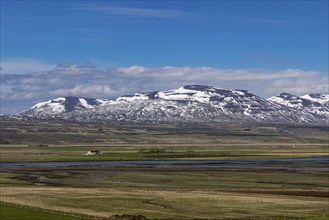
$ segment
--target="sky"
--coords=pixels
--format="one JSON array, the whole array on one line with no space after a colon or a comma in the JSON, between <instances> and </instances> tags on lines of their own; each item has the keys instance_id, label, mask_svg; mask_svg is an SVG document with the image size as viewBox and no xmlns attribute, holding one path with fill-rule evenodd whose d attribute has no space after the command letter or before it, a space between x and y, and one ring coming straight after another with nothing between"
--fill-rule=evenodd
<instances>
[{"instance_id":1,"label":"sky","mask_svg":"<svg viewBox=\"0 0 329 220\"><path fill-rule=\"evenodd\" d=\"M16 113L28 108L38 102L65 96L112 98L133 93L173 89L189 84L199 84L225 88L245 89L264 98L284 92L300 95L311 93L328 93L328 0L296 1L238 1L234 0L228 1L108 1L29 1L1 0L1 114Z\"/></svg>"}]
</instances>

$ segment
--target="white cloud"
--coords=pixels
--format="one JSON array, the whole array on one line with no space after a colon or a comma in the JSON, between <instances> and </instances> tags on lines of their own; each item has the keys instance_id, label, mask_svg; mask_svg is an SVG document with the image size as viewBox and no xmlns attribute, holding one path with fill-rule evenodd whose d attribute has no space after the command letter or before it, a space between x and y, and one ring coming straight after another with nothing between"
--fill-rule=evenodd
<instances>
[{"instance_id":1,"label":"white cloud","mask_svg":"<svg viewBox=\"0 0 329 220\"><path fill-rule=\"evenodd\" d=\"M297 69L289 69L281 71L274 72L257 70L249 69L225 69L206 67L173 67L151 68L147 68L140 66L129 66L131 67L118 68L115 70L129 76L137 78L146 77L166 79L180 79L182 76L185 79L191 80L207 78L211 78L217 80L223 80L227 81L238 80L269 80L285 78L293 78L307 76L314 76L319 73L315 71L305 71Z\"/></svg>"},{"instance_id":2,"label":"white cloud","mask_svg":"<svg viewBox=\"0 0 329 220\"><path fill-rule=\"evenodd\" d=\"M277 90L280 89L282 91L290 93L299 95L316 92L327 93L329 92L329 82L328 77L309 77L301 78L303 77L297 78L298 77L290 79L283 78L285 79L278 79L274 81L273 82L273 87L271 87L267 88L267 92L270 93L278 93Z\"/></svg>"},{"instance_id":3,"label":"white cloud","mask_svg":"<svg viewBox=\"0 0 329 220\"><path fill-rule=\"evenodd\" d=\"M80 96L95 97L99 97L110 96L114 93L113 92L109 86L103 85L94 85L86 86L78 85L80 86L75 86L72 88L62 89L58 89L49 92L50 95L63 96Z\"/></svg>"},{"instance_id":4,"label":"white cloud","mask_svg":"<svg viewBox=\"0 0 329 220\"><path fill-rule=\"evenodd\" d=\"M54 68L54 72L57 72L63 74L84 74L93 73L91 72L95 70L95 68L93 65L89 64L83 65L79 65L72 63L65 63L57 65L55 69Z\"/></svg>"},{"instance_id":5,"label":"white cloud","mask_svg":"<svg viewBox=\"0 0 329 220\"><path fill-rule=\"evenodd\" d=\"M1 74L24 74L36 72L41 71L45 71L53 69L56 66L51 64L41 62L37 60L26 58L11 58L7 59L4 59L0 60Z\"/></svg>"},{"instance_id":6,"label":"white cloud","mask_svg":"<svg viewBox=\"0 0 329 220\"><path fill-rule=\"evenodd\" d=\"M89 4L84 4L72 9L85 10L87 10L105 14L112 15L132 16L135 17L144 17L163 18L177 18L186 16L188 13L183 11L171 10L154 9L144 8L121 7L117 7L105 5Z\"/></svg>"},{"instance_id":7,"label":"white cloud","mask_svg":"<svg viewBox=\"0 0 329 220\"><path fill-rule=\"evenodd\" d=\"M124 67L117 68L117 71L122 73L125 74L129 75L134 76L134 74L138 74L140 73L147 72L148 70L147 68L140 66L138 66L134 65L136 66Z\"/></svg>"}]
</instances>

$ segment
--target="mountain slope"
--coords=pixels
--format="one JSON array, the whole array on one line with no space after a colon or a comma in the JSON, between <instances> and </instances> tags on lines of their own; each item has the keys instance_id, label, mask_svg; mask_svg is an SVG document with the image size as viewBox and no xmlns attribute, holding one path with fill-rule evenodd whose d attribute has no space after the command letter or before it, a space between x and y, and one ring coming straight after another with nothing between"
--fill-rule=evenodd
<instances>
[{"instance_id":1,"label":"mountain slope","mask_svg":"<svg viewBox=\"0 0 329 220\"><path fill-rule=\"evenodd\" d=\"M105 121L149 122L153 123L158 122L172 123L183 122L220 123L255 123L259 122L264 123L322 123L326 121L329 116L324 114L317 114L317 112L308 111L303 104L309 104L313 101L303 100L299 109L287 104L264 99L245 90L234 89L230 90L208 86L196 85L189 85L173 90L145 93L139 93L129 96L124 96L111 100L90 99L69 97L57 99L35 105L30 109L21 114L39 118L50 118L55 117L64 120L73 120L82 122L107 122ZM313 103L314 107L318 105Z\"/></svg>"},{"instance_id":2,"label":"mountain slope","mask_svg":"<svg viewBox=\"0 0 329 220\"><path fill-rule=\"evenodd\" d=\"M313 94L308 94L300 97L314 102L317 102L328 107L329 107L329 94L325 94L311 93Z\"/></svg>"},{"instance_id":3,"label":"mountain slope","mask_svg":"<svg viewBox=\"0 0 329 220\"><path fill-rule=\"evenodd\" d=\"M280 104L285 105L298 110L303 111L307 111L316 114L321 115L328 118L329 116L329 106L326 106L325 97L328 95L322 94L323 95L317 94L316 93L316 97L320 97L321 98L312 98L312 96L314 97L314 94L305 95L300 97L298 96L287 93L282 93L277 96L273 96L267 99L267 100L275 102ZM305 97L307 98L302 98Z\"/></svg>"},{"instance_id":4,"label":"mountain slope","mask_svg":"<svg viewBox=\"0 0 329 220\"><path fill-rule=\"evenodd\" d=\"M61 97L55 99L44 102L39 103L33 106L29 109L24 111L22 114L40 118L60 115L64 113L72 112L86 109L90 109L100 105L106 102L106 100L102 99L85 98L71 97Z\"/></svg>"}]
</instances>

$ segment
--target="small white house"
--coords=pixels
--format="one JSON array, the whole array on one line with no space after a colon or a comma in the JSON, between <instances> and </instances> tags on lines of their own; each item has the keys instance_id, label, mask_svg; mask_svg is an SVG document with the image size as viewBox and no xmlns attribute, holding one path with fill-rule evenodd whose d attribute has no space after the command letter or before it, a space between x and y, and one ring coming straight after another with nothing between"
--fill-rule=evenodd
<instances>
[{"instance_id":1,"label":"small white house","mask_svg":"<svg viewBox=\"0 0 329 220\"><path fill-rule=\"evenodd\" d=\"M88 151L88 152L84 154L87 155L101 155L102 153L100 151L96 150L90 150L92 151Z\"/></svg>"}]
</instances>

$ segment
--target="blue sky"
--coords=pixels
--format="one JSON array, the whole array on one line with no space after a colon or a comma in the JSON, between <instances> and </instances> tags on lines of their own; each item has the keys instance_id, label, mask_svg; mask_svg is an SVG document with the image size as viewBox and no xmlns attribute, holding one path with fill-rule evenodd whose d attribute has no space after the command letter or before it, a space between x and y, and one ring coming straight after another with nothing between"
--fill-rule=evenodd
<instances>
[{"instance_id":1,"label":"blue sky","mask_svg":"<svg viewBox=\"0 0 329 220\"><path fill-rule=\"evenodd\" d=\"M53 98L57 95L98 96L113 97L127 93L157 89L170 89L183 83L210 84L220 87L230 87L247 89L265 98L283 90L297 94L312 92L327 92L328 72L328 1L158 1L29 1L1 0L1 41L2 107L2 112L17 112L38 101ZM69 71L88 73L90 77L78 77ZM65 70L56 68L56 65L70 63ZM44 88L48 80L61 82ZM94 65L87 70L82 66L87 65ZM43 90L43 94L37 93L38 89ZM251 73L258 77L249 78ZM39 84L35 83L34 78L38 78Z\"/></svg>"}]
</instances>

